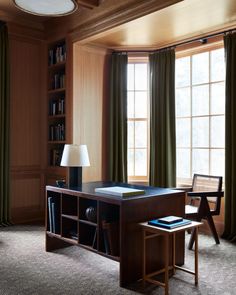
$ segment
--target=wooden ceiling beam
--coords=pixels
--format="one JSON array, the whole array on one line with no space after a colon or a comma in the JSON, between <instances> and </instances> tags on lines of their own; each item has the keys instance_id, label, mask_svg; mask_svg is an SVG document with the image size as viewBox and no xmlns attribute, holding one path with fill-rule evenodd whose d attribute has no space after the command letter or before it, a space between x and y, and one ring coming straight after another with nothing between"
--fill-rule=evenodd
<instances>
[{"instance_id":1,"label":"wooden ceiling beam","mask_svg":"<svg viewBox=\"0 0 236 295\"><path fill-rule=\"evenodd\" d=\"M80 5L84 7L92 9L99 6L99 0L77 0L78 5Z\"/></svg>"}]
</instances>

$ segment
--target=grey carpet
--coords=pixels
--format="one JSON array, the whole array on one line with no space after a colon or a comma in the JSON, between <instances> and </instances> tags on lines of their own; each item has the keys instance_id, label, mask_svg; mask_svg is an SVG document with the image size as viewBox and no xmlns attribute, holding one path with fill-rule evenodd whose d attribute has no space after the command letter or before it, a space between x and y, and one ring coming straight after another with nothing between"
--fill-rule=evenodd
<instances>
[{"instance_id":1,"label":"grey carpet","mask_svg":"<svg viewBox=\"0 0 236 295\"><path fill-rule=\"evenodd\" d=\"M45 252L44 247L44 231L43 227L37 226L11 226L13 227L0 228L0 295L55 295L67 295L113 294L148 294L155 295L164 294L163 288L151 285L149 285L143 290L140 282L126 289L119 287L119 263L75 246L58 250L53 252ZM214 244L213 238L203 235L199 235L199 287L194 286L194 276L178 271L175 277L170 278L170 294L179 295L211 294L236 295L236 245L222 240L220 245ZM186 267L193 267L193 251L186 250ZM186 236L186 243L190 237Z\"/></svg>"}]
</instances>

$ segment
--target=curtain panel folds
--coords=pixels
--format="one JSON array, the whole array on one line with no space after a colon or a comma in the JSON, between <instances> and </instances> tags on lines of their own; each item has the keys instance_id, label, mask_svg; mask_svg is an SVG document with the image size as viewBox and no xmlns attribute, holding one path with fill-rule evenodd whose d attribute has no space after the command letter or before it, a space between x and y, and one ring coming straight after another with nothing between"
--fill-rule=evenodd
<instances>
[{"instance_id":1,"label":"curtain panel folds","mask_svg":"<svg viewBox=\"0 0 236 295\"><path fill-rule=\"evenodd\" d=\"M10 208L9 179L9 124L10 107L9 94L9 56L8 37L8 33L6 24L0 21L0 226L5 226L9 224L10 220Z\"/></svg>"},{"instance_id":2,"label":"curtain panel folds","mask_svg":"<svg viewBox=\"0 0 236 295\"><path fill-rule=\"evenodd\" d=\"M225 126L225 229L222 237L232 241L236 242L236 158L235 154L236 148L236 33L229 34L224 37L224 41L226 64L226 93Z\"/></svg>"},{"instance_id":3,"label":"curtain panel folds","mask_svg":"<svg viewBox=\"0 0 236 295\"><path fill-rule=\"evenodd\" d=\"M110 90L109 113L109 157L108 166L109 176L109 180L119 182L127 182L127 71L128 57L126 53L121 53L117 52L112 54L111 60L110 81Z\"/></svg>"},{"instance_id":4,"label":"curtain panel folds","mask_svg":"<svg viewBox=\"0 0 236 295\"><path fill-rule=\"evenodd\" d=\"M174 187L176 184L176 147L175 124L175 53L174 49L167 49L157 52L149 54L150 84L150 166L149 181L151 186L168 187Z\"/></svg>"}]
</instances>

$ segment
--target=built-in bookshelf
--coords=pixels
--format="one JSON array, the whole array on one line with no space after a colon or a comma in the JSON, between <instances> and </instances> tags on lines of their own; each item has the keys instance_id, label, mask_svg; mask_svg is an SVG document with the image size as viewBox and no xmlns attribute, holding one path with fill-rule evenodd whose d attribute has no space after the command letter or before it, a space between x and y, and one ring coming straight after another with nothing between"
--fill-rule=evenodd
<instances>
[{"instance_id":1,"label":"built-in bookshelf","mask_svg":"<svg viewBox=\"0 0 236 295\"><path fill-rule=\"evenodd\" d=\"M82 247L111 258L115 260L119 261L119 211L120 209L118 205L110 204L102 201L98 198L92 196L88 197L82 197L79 193L58 188L47 187L46 204L46 248L49 252L51 247L47 242L50 242L50 237L58 238L54 242L54 246L61 241L63 241L73 245L78 245Z\"/></svg>"},{"instance_id":2,"label":"built-in bookshelf","mask_svg":"<svg viewBox=\"0 0 236 295\"><path fill-rule=\"evenodd\" d=\"M66 129L66 69L67 55L66 40L61 40L56 42L49 44L48 49L48 104L48 120L47 129L48 137L47 150L48 158L47 163L48 167L56 169L60 167L60 163L63 150L65 144L67 140Z\"/></svg>"}]
</instances>

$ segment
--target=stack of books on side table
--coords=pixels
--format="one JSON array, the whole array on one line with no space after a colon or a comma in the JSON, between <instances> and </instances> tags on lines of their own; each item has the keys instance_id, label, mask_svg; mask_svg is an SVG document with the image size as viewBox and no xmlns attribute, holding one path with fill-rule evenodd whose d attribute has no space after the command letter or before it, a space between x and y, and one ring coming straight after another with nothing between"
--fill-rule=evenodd
<instances>
[{"instance_id":1,"label":"stack of books on side table","mask_svg":"<svg viewBox=\"0 0 236 295\"><path fill-rule=\"evenodd\" d=\"M189 224L191 224L191 220L183 219L182 217L172 216L166 216L161 218L149 221L148 222L149 225L160 227L168 229L171 229L183 226Z\"/></svg>"}]
</instances>

